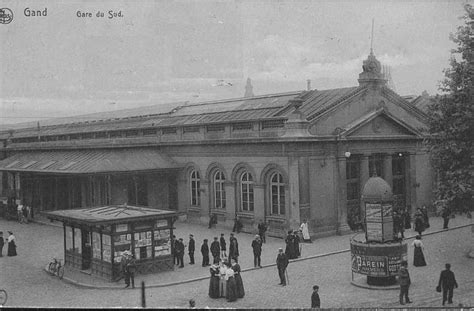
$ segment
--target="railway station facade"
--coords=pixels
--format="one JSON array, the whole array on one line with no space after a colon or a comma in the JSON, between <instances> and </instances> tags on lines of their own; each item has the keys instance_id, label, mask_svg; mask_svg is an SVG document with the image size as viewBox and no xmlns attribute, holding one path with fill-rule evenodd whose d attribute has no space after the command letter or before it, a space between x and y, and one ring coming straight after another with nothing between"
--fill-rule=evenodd
<instances>
[{"instance_id":1,"label":"railway station facade","mask_svg":"<svg viewBox=\"0 0 474 311\"><path fill-rule=\"evenodd\" d=\"M363 64L357 86L327 90L308 90L181 105L159 113L145 114L138 109L121 118L107 119L95 118L88 121L19 129L0 133L1 144L2 200L22 201L40 211L89 207L124 203L177 211L191 221L207 225L210 215L216 214L220 225L231 228L237 216L244 223L243 231L254 232L259 221L266 220L270 235L282 237L287 230L296 228L307 218L311 235L315 237L347 232L362 216L361 190L367 180L375 174L387 181L393 190L397 208L407 208L410 213L419 206L431 203L434 176L422 141L427 127L424 113L387 87L379 62L371 52Z\"/></svg>"}]
</instances>

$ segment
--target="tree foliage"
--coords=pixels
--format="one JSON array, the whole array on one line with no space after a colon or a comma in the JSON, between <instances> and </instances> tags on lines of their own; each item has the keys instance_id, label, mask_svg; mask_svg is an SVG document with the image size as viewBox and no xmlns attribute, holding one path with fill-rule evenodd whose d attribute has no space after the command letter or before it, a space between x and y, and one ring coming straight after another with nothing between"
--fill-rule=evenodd
<instances>
[{"instance_id":1,"label":"tree foliage","mask_svg":"<svg viewBox=\"0 0 474 311\"><path fill-rule=\"evenodd\" d=\"M430 151L432 164L436 170L437 176L436 199L444 201L453 209L464 210L468 207L472 207L474 172L473 162L474 152L473 148L474 132L473 104L474 96L474 8L468 4L464 6L466 12L462 19L465 23L458 27L456 33L452 34L450 38L458 47L452 51L450 67L444 71L445 78L440 87L443 94L428 107L430 137L427 141Z\"/></svg>"}]
</instances>

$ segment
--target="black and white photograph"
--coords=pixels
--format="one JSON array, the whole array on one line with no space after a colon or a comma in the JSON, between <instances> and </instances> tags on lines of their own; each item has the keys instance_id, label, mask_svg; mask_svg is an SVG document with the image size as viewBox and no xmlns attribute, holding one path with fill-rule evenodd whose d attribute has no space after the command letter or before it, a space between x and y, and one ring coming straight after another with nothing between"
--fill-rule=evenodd
<instances>
[{"instance_id":1,"label":"black and white photograph","mask_svg":"<svg viewBox=\"0 0 474 311\"><path fill-rule=\"evenodd\" d=\"M109 308L192 309L474 309L474 56L474 0L140 0L0 0L0 308L104 309Z\"/></svg>"}]
</instances>

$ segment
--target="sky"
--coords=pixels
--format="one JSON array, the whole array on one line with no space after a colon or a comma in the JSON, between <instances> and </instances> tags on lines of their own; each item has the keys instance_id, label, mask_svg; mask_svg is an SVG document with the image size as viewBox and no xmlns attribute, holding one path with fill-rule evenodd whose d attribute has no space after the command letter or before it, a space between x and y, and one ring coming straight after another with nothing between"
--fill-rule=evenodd
<instances>
[{"instance_id":1,"label":"sky","mask_svg":"<svg viewBox=\"0 0 474 311\"><path fill-rule=\"evenodd\" d=\"M452 1L364 0L360 1L234 0L92 1L66 1L54 0L18 1L0 0L0 7L10 9L14 15L13 22L0 25L0 125L174 102L192 102L243 97L247 78L251 78L255 95L305 90L309 78L313 89L328 89L359 85L357 79L371 46L378 60L389 66L395 91L401 95L419 95L425 90L432 95L436 94L445 68L449 67L450 51L456 46L448 38L462 23L463 5L472 1L462 0ZM43 12L46 8L46 16L28 16L26 9ZM109 18L109 11L120 12L120 16ZM91 13L92 17L79 17L85 13ZM104 17L97 17L98 12L104 13ZM374 19L373 38L371 31Z\"/></svg>"}]
</instances>

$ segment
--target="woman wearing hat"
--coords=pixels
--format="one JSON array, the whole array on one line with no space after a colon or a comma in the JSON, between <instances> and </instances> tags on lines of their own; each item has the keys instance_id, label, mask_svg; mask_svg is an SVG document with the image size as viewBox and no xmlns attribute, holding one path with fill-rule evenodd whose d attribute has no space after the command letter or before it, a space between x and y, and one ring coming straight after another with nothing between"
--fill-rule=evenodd
<instances>
[{"instance_id":1,"label":"woman wearing hat","mask_svg":"<svg viewBox=\"0 0 474 311\"><path fill-rule=\"evenodd\" d=\"M415 240L413 241L412 245L414 248L414 260L413 265L417 267L422 266L427 266L423 252L424 246L421 240L421 236L419 235L417 235Z\"/></svg>"},{"instance_id":2,"label":"woman wearing hat","mask_svg":"<svg viewBox=\"0 0 474 311\"><path fill-rule=\"evenodd\" d=\"M16 248L15 237L11 231L8 231L9 236L8 239L8 249L7 256L17 256Z\"/></svg>"}]
</instances>

